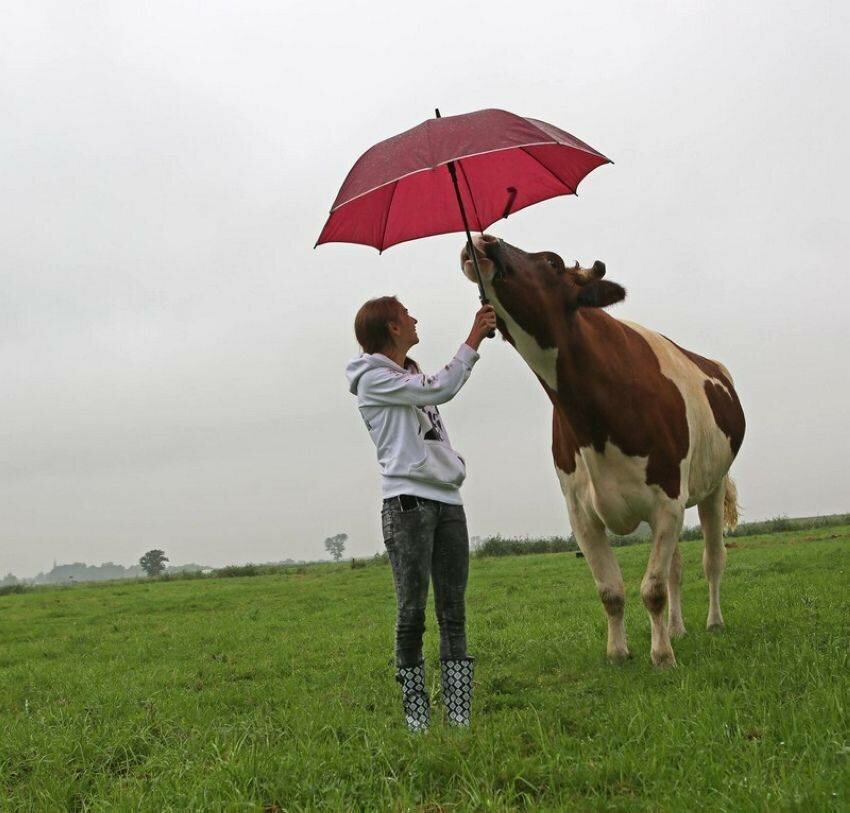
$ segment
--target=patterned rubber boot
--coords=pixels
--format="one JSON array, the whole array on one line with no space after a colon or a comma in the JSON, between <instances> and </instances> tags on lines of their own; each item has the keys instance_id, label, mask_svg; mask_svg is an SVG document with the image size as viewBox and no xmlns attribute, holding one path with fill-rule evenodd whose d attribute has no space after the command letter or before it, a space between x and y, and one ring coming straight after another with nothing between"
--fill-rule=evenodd
<instances>
[{"instance_id":1,"label":"patterned rubber boot","mask_svg":"<svg viewBox=\"0 0 850 813\"><path fill-rule=\"evenodd\" d=\"M441 679L443 698L450 724L467 728L470 724L472 691L473 687L474 659L470 658L455 660L441 660Z\"/></svg>"},{"instance_id":2,"label":"patterned rubber boot","mask_svg":"<svg viewBox=\"0 0 850 813\"><path fill-rule=\"evenodd\" d=\"M411 732L424 732L428 730L430 719L430 707L428 695L425 688L424 661L412 667L397 667L396 680L401 684L404 714L407 727Z\"/></svg>"}]
</instances>

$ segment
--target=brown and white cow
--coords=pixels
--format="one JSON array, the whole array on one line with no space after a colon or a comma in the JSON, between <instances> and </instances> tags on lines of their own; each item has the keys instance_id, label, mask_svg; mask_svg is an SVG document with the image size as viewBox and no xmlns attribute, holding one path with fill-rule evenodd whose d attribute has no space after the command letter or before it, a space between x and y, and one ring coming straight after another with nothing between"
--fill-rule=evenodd
<instances>
[{"instance_id":1,"label":"brown and white cow","mask_svg":"<svg viewBox=\"0 0 850 813\"><path fill-rule=\"evenodd\" d=\"M702 563L709 586L708 630L723 629L718 589L725 562L723 527L737 521L736 491L728 472L743 439L746 420L726 367L683 349L664 336L636 324L615 319L602 309L624 299L625 289L604 279L605 265L597 261L592 268L569 267L553 252L527 253L487 234L474 238L485 290L496 311L498 328L536 374L553 405L553 457L575 537L591 569L608 619L608 658L615 663L630 656L624 628L624 583L605 530L628 535L644 520L652 529L652 549L640 591L651 620L651 659L656 666L676 665L670 637L685 633L681 610L682 558L678 546L685 508L697 504L705 543ZM470 280L477 281L466 247L461 256L462 270ZM663 611L669 599L669 620Z\"/></svg>"}]
</instances>

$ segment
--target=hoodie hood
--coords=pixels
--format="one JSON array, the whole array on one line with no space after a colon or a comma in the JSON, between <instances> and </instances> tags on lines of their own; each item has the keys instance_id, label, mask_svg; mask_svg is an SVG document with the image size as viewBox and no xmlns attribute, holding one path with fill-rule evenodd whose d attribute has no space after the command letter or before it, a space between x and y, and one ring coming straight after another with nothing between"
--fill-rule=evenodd
<instances>
[{"instance_id":1,"label":"hoodie hood","mask_svg":"<svg viewBox=\"0 0 850 813\"><path fill-rule=\"evenodd\" d=\"M362 353L350 361L346 367L346 373L349 383L349 391L356 396L359 381L363 374L369 370L383 367L388 368L401 373L406 373L406 370L387 357L380 353L370 354Z\"/></svg>"}]
</instances>

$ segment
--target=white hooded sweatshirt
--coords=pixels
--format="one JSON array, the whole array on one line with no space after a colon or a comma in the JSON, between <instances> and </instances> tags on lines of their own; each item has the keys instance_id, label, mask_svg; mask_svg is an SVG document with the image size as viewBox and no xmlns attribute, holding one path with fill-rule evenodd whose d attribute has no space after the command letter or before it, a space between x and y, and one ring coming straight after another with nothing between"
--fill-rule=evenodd
<instances>
[{"instance_id":1,"label":"white hooded sweatshirt","mask_svg":"<svg viewBox=\"0 0 850 813\"><path fill-rule=\"evenodd\" d=\"M351 393L357 396L359 410L377 450L377 456L382 476L382 497L387 498L405 493L453 504L462 504L459 488L466 476L465 461L451 446L437 406L448 401L456 395L468 378L479 354L464 343L450 363L434 375L424 375L413 362L405 369L381 353L362 354L350 361L346 369Z\"/></svg>"}]
</instances>

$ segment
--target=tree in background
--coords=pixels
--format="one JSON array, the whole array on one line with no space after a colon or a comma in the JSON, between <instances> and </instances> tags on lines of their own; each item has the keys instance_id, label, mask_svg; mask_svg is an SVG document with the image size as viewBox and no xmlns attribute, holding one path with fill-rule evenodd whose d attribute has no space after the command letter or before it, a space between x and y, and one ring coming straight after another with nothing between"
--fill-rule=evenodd
<instances>
[{"instance_id":1,"label":"tree in background","mask_svg":"<svg viewBox=\"0 0 850 813\"><path fill-rule=\"evenodd\" d=\"M335 561L339 561L342 557L345 548L345 544L349 536L345 533L341 533L325 539L324 545L327 552L328 551Z\"/></svg>"},{"instance_id":2,"label":"tree in background","mask_svg":"<svg viewBox=\"0 0 850 813\"><path fill-rule=\"evenodd\" d=\"M149 577L153 577L162 573L166 568L165 563L169 561L162 550L155 549L147 552L139 559L139 564Z\"/></svg>"}]
</instances>

